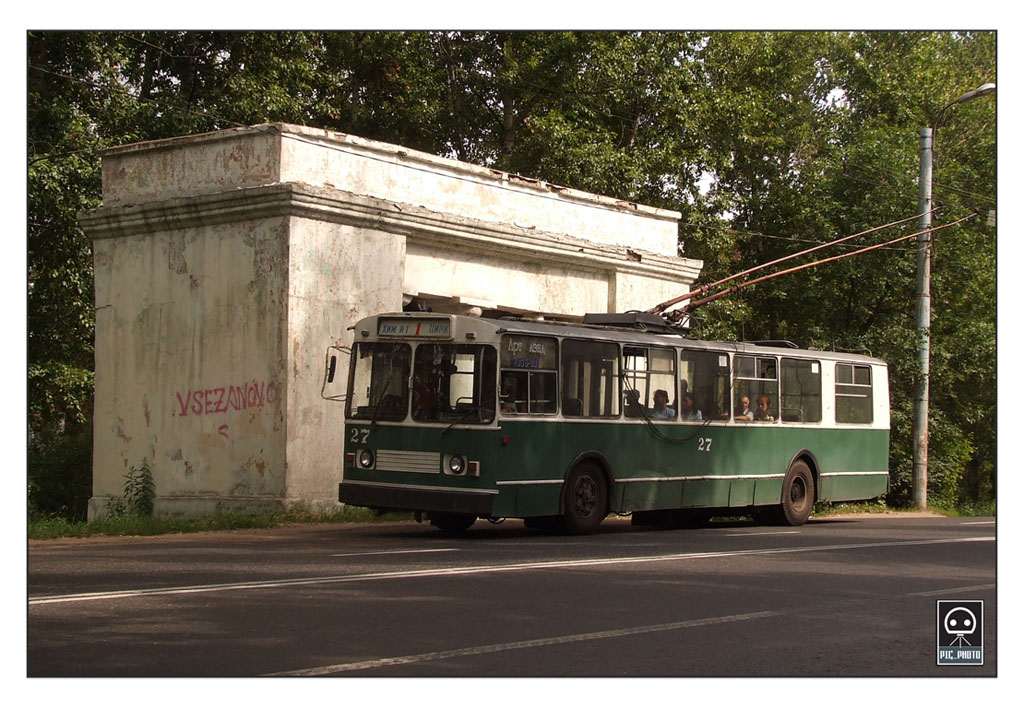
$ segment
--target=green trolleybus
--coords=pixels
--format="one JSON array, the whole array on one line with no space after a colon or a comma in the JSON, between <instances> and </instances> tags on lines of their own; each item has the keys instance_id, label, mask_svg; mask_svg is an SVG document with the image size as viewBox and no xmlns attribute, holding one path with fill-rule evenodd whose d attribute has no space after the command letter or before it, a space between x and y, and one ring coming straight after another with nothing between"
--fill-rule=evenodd
<instances>
[{"instance_id":1,"label":"green trolleybus","mask_svg":"<svg viewBox=\"0 0 1024 708\"><path fill-rule=\"evenodd\" d=\"M572 533L592 533L609 513L631 514L633 522L684 526L706 521L712 513L749 514L760 522L799 525L807 520L816 501L866 500L887 492L889 423L887 364L862 355L798 349L787 343L730 343L692 340L673 330L655 331L636 322L627 327L610 315L591 316L577 324L425 313L393 313L364 318L354 328L346 401L346 451L339 501L380 511L411 510L445 531L463 531L479 518L522 518L530 526L560 525Z\"/></svg>"}]
</instances>

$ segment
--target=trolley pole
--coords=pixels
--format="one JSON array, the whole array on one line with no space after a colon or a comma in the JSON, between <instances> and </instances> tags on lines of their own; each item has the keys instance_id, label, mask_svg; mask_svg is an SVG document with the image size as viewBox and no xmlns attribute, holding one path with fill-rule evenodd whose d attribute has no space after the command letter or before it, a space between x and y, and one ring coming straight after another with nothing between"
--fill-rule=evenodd
<instances>
[{"instance_id":1,"label":"trolley pole","mask_svg":"<svg viewBox=\"0 0 1024 708\"><path fill-rule=\"evenodd\" d=\"M928 425L930 346L930 310L931 234L926 231L931 227L933 142L935 130L939 127L946 111L956 104L994 93L996 89L995 83L987 83L966 93L944 107L936 114L931 126L920 129L919 222L917 273L916 323L919 340L919 369L915 392L913 424L913 499L917 509L925 509L927 505L928 461Z\"/></svg>"},{"instance_id":2,"label":"trolley pole","mask_svg":"<svg viewBox=\"0 0 1024 708\"><path fill-rule=\"evenodd\" d=\"M913 422L913 500L917 509L925 509L927 505L927 483L929 386L930 346L930 284L931 234L927 231L931 226L933 129L929 127L920 129L919 215L917 249L916 327L919 339L918 348L918 377L915 388L915 400Z\"/></svg>"}]
</instances>

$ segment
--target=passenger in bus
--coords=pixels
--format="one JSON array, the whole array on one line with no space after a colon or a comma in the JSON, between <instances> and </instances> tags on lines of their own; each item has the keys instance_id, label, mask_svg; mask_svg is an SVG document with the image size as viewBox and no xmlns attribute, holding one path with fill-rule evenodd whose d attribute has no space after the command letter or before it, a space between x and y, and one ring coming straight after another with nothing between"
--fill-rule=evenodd
<instances>
[{"instance_id":1,"label":"passenger in bus","mask_svg":"<svg viewBox=\"0 0 1024 708\"><path fill-rule=\"evenodd\" d=\"M682 415L685 420L704 420L700 410L696 408L693 393L686 392L683 396L682 400L683 402L681 410Z\"/></svg>"},{"instance_id":2,"label":"passenger in bus","mask_svg":"<svg viewBox=\"0 0 1024 708\"><path fill-rule=\"evenodd\" d=\"M568 416L583 416L583 408L582 401L578 398L568 398L563 400L563 415Z\"/></svg>"},{"instance_id":3,"label":"passenger in bus","mask_svg":"<svg viewBox=\"0 0 1024 708\"><path fill-rule=\"evenodd\" d=\"M517 383L515 378L509 377L504 380L503 391L500 397L501 401L501 412L514 414L519 412L516 400Z\"/></svg>"},{"instance_id":4,"label":"passenger in bus","mask_svg":"<svg viewBox=\"0 0 1024 708\"><path fill-rule=\"evenodd\" d=\"M654 392L654 405L650 412L651 419L673 419L677 416L674 408L668 406L669 397L667 391L659 389Z\"/></svg>"},{"instance_id":5,"label":"passenger in bus","mask_svg":"<svg viewBox=\"0 0 1024 708\"><path fill-rule=\"evenodd\" d=\"M761 395L757 400L757 410L754 414L754 421L771 422L775 419L769 414L770 398L766 395Z\"/></svg>"},{"instance_id":6,"label":"passenger in bus","mask_svg":"<svg viewBox=\"0 0 1024 708\"><path fill-rule=\"evenodd\" d=\"M639 392L634 389L627 389L625 397L625 413L626 417L641 417L643 414L643 407L639 400Z\"/></svg>"},{"instance_id":7,"label":"passenger in bus","mask_svg":"<svg viewBox=\"0 0 1024 708\"><path fill-rule=\"evenodd\" d=\"M741 397L738 407L737 408L741 411L736 415L735 420L740 421L749 421L754 419L754 415L749 406L749 397L745 395Z\"/></svg>"}]
</instances>

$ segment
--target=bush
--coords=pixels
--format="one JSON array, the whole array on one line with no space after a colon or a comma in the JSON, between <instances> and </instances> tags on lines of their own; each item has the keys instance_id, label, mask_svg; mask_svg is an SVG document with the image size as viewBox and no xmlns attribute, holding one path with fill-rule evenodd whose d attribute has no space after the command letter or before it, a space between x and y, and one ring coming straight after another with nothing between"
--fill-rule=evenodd
<instances>
[{"instance_id":1,"label":"bush","mask_svg":"<svg viewBox=\"0 0 1024 708\"><path fill-rule=\"evenodd\" d=\"M31 440L28 449L28 508L30 518L60 517L71 521L86 520L88 504L92 491L92 437L91 426L86 425L74 433L53 432L36 434Z\"/></svg>"},{"instance_id":2,"label":"bush","mask_svg":"<svg viewBox=\"0 0 1024 708\"><path fill-rule=\"evenodd\" d=\"M130 514L141 517L152 517L154 509L155 486L152 473L149 467L148 460L144 457L140 468L131 467L128 473L124 474L125 480L123 490L123 496L127 510Z\"/></svg>"},{"instance_id":3,"label":"bush","mask_svg":"<svg viewBox=\"0 0 1024 708\"><path fill-rule=\"evenodd\" d=\"M143 458L140 468L130 467L128 472L124 475L123 494L119 497L110 494L106 495L103 518L111 520L129 518L146 519L152 517L154 509L155 487L152 473L147 458Z\"/></svg>"}]
</instances>

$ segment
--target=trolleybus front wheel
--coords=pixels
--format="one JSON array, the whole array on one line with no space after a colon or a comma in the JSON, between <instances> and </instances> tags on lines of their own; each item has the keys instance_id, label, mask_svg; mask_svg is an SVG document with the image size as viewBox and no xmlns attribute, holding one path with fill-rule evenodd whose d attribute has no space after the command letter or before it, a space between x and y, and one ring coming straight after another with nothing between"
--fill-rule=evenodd
<instances>
[{"instance_id":1,"label":"trolleybus front wheel","mask_svg":"<svg viewBox=\"0 0 1024 708\"><path fill-rule=\"evenodd\" d=\"M808 520L814 505L815 492L814 481L810 468L802 459L793 463L786 475L783 485L781 505L778 511L777 519L779 523L792 526L802 525Z\"/></svg>"},{"instance_id":2,"label":"trolleybus front wheel","mask_svg":"<svg viewBox=\"0 0 1024 708\"><path fill-rule=\"evenodd\" d=\"M592 463L584 462L574 468L569 475L564 488L563 505L563 512L566 528L569 533L579 535L592 533L598 528L607 513L607 489L604 477L599 468Z\"/></svg>"}]
</instances>

